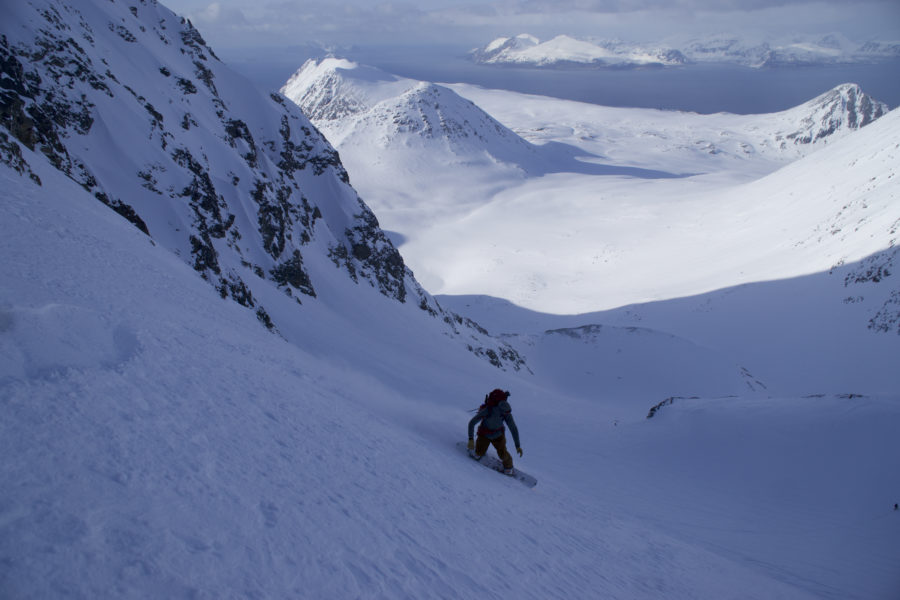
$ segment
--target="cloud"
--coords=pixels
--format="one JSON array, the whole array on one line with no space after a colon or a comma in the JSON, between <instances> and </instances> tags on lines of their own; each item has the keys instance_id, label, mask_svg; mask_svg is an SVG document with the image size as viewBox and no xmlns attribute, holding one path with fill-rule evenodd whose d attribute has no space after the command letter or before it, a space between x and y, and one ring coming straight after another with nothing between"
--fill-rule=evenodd
<instances>
[{"instance_id":1,"label":"cloud","mask_svg":"<svg viewBox=\"0 0 900 600\"><path fill-rule=\"evenodd\" d=\"M233 27L243 27L248 24L247 20L241 9L231 5L223 6L221 2L214 2L196 11L188 14L192 21L200 25L210 25L220 27L226 26Z\"/></svg>"},{"instance_id":2,"label":"cloud","mask_svg":"<svg viewBox=\"0 0 900 600\"><path fill-rule=\"evenodd\" d=\"M550 14L562 12L625 13L652 10L658 10L692 12L746 12L766 9L829 4L847 7L847 0L498 0L494 5L512 13L537 13ZM894 4L896 0L870 0L869 3Z\"/></svg>"}]
</instances>

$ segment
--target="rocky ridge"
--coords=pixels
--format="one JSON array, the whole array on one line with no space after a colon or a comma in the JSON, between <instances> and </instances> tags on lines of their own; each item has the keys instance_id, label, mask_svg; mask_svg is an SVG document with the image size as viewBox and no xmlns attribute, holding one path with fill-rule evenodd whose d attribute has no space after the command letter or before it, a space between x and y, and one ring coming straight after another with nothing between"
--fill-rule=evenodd
<instances>
[{"instance_id":1,"label":"rocky ridge","mask_svg":"<svg viewBox=\"0 0 900 600\"><path fill-rule=\"evenodd\" d=\"M415 306L441 321L448 332L499 367L521 368L521 361L514 351L469 321L443 310L420 286L370 210L353 189L337 153L296 106L278 94L261 94L221 62L192 24L153 0L71 2L64 0L38 0L10 8L0 29L0 160L40 184L23 154L25 148L37 153L158 243L180 256L226 297L252 310L267 328L279 329L260 299L265 288L275 286L301 304L317 297L320 283L341 269L346 277L395 301Z\"/></svg>"}]
</instances>

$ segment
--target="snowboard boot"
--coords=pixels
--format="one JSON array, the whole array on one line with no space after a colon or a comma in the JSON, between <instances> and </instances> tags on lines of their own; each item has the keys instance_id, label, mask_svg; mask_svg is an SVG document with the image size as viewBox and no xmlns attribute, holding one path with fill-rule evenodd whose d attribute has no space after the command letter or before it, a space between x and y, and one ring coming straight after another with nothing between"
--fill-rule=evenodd
<instances>
[{"instance_id":1,"label":"snowboard boot","mask_svg":"<svg viewBox=\"0 0 900 600\"><path fill-rule=\"evenodd\" d=\"M514 476L515 474L514 468L504 468L502 472L503 472L504 475L510 476Z\"/></svg>"}]
</instances>

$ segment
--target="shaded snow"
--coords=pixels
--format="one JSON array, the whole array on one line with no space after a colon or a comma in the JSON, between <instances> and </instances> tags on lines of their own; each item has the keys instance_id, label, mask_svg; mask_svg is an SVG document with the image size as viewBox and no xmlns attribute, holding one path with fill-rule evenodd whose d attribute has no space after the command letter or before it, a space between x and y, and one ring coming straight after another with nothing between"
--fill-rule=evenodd
<instances>
[{"instance_id":1,"label":"shaded snow","mask_svg":"<svg viewBox=\"0 0 900 600\"><path fill-rule=\"evenodd\" d=\"M496 373L451 345L433 344L430 351L442 360L439 378L424 356L417 362L406 353L417 345L415 328L398 338L363 334L372 354L363 361L318 356L317 343L291 345L262 328L251 314L220 298L198 275L66 180L50 172L39 172L45 185L39 189L2 167L5 193L2 206L4 345L31 360L39 332L22 333L22 315L49 311L59 337L78 337L85 313L99 313L133 341L113 362L102 356L55 360L55 371L3 377L2 455L2 502L2 588L12 596L140 597L245 596L458 597L484 593L503 582L496 595L538 598L596 592L609 597L740 597L749 586L772 598L802 598L808 593L703 543L686 542L621 510L613 495L592 493L584 468L594 465L621 468L623 463L593 454L607 446L590 445L617 400L612 398L595 407ZM512 389L527 456L519 461L542 480L534 492L472 464L452 449L481 390L498 383ZM653 480L655 445L651 441L644 468L633 470L634 482ZM641 410L623 410L622 426L647 433ZM495 545L479 543L487 535L497 535L509 549L509 560L498 560ZM580 461L559 461L578 446L589 451ZM311 317L304 326L313 334L330 334ZM628 441L614 454L639 460ZM351 356L362 337L341 340ZM885 573L869 570L870 581L884 581ZM582 414L574 428L570 415L575 408ZM93 339L103 337L103 328L92 328ZM599 485L608 476L597 473L591 479ZM684 493L704 494L700 486Z\"/></svg>"},{"instance_id":2,"label":"shaded snow","mask_svg":"<svg viewBox=\"0 0 900 600\"><path fill-rule=\"evenodd\" d=\"M272 284L253 287L279 328L271 333L247 310L221 295L179 256L161 210L149 238L49 164L46 157L12 141L2 148L10 165L0 167L0 596L13 597L607 598L892 598L899 588L900 528L898 469L900 301L896 301L896 111L858 132L843 131L808 148L774 143L810 112L751 118L603 109L456 86L474 105L448 89L370 71L350 86L343 77L328 79L334 93L359 92L357 107L413 117L363 170L349 174L408 252L438 285L482 295L439 299L478 320L526 359L522 370L499 370L464 347L487 338L390 298L312 253L317 296L301 304ZM515 463L540 481L533 491L474 464L455 450L472 410L492 387L509 389L525 452ZM325 209L340 213L356 192L333 175L327 181L307 182ZM116 147L143 154L144 131L111 118L100 130L121 136ZM267 124L278 107L237 92L233 101ZM156 194L112 170L105 174L127 200ZM543 314L501 299L521 294L522 305L553 307ZM225 89L240 85L217 65ZM215 114L195 118L219 131ZM659 302L614 307L654 295ZM341 62L329 73L363 70Z\"/></svg>"}]
</instances>

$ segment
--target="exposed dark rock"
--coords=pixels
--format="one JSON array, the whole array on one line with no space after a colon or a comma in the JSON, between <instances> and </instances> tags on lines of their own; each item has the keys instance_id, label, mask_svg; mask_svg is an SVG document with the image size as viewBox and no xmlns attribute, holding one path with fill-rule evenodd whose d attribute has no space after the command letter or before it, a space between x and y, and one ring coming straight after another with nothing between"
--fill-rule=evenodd
<instances>
[{"instance_id":1,"label":"exposed dark rock","mask_svg":"<svg viewBox=\"0 0 900 600\"><path fill-rule=\"evenodd\" d=\"M150 235L147 225L135 211L132 207L118 199L111 199L104 193L100 191L94 193L96 198L112 209L131 223L148 236Z\"/></svg>"},{"instance_id":2,"label":"exposed dark rock","mask_svg":"<svg viewBox=\"0 0 900 600\"><path fill-rule=\"evenodd\" d=\"M0 161L7 165L20 174L27 174L36 184L41 185L40 179L32 170L23 156L21 149L16 141L12 140L5 131L0 130Z\"/></svg>"},{"instance_id":3,"label":"exposed dark rock","mask_svg":"<svg viewBox=\"0 0 900 600\"><path fill-rule=\"evenodd\" d=\"M270 272L274 281L280 285L289 285L300 292L309 296L315 297L316 295L309 276L303 265L303 261L299 250L294 250L291 258L273 268Z\"/></svg>"}]
</instances>

